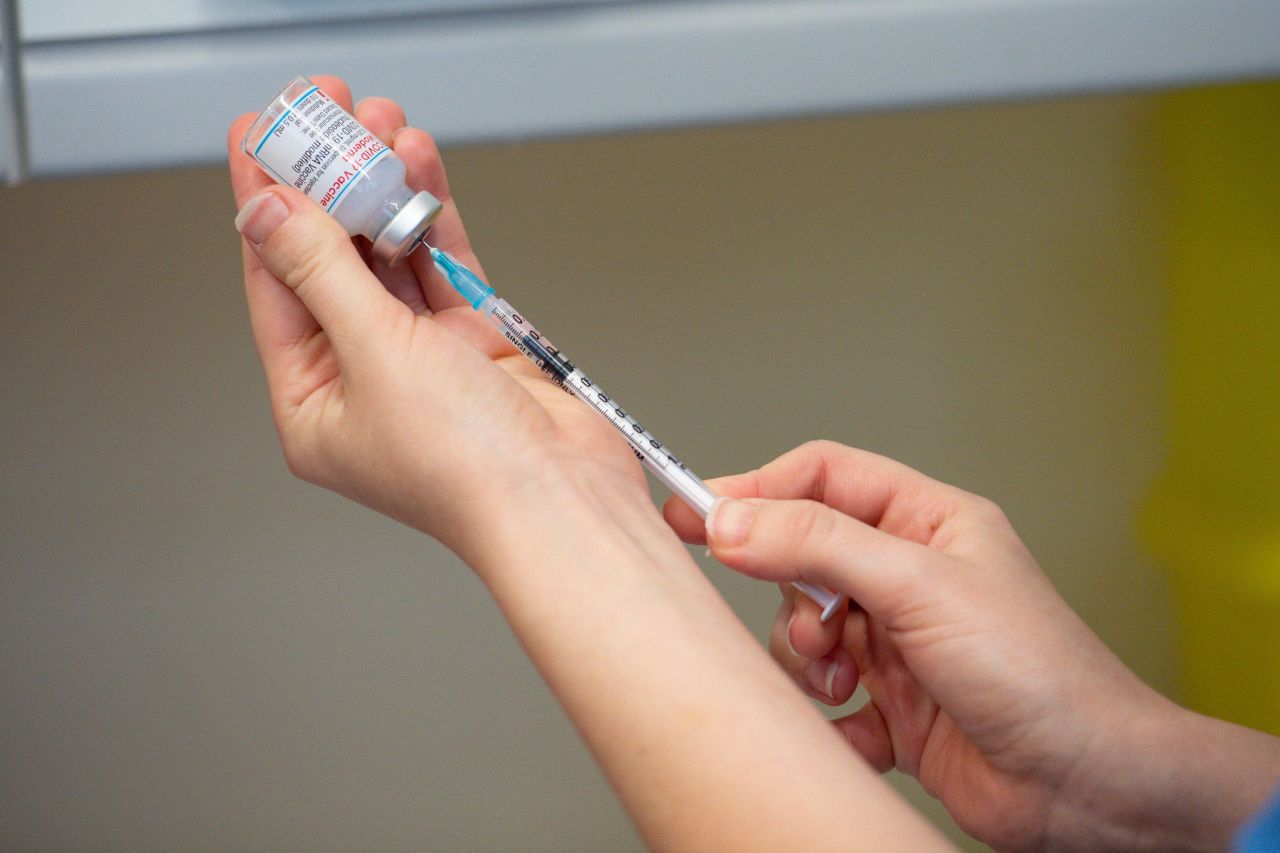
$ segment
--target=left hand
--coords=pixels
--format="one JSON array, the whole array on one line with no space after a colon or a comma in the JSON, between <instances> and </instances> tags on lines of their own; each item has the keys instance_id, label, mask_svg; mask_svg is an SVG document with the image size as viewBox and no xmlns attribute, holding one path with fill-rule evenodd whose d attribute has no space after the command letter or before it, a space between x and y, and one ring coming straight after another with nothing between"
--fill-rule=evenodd
<instances>
[{"instance_id":1,"label":"left hand","mask_svg":"<svg viewBox=\"0 0 1280 853\"><path fill-rule=\"evenodd\" d=\"M624 440L588 408L550 382L448 285L422 250L394 269L367 257L367 243L355 244L333 218L296 190L275 184L238 146L254 115L247 114L234 121L228 135L229 166L244 240L244 279L254 334L267 377L274 418L288 466L297 476L333 490L434 536L465 556L503 501L536 501L543 491L567 481L602 483L616 499L651 504L642 472ZM449 189L437 147L425 132L407 127L403 109L388 99L368 98L356 110L356 117L406 163L409 187L431 191L445 206L430 234L433 243L482 275ZM337 78L315 77L316 83L348 110L352 109L349 89Z\"/></svg>"}]
</instances>

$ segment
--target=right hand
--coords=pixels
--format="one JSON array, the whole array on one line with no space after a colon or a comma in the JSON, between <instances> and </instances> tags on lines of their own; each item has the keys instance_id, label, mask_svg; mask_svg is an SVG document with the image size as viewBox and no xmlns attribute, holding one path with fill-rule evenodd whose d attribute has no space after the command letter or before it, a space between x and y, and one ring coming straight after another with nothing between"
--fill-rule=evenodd
<instances>
[{"instance_id":1,"label":"right hand","mask_svg":"<svg viewBox=\"0 0 1280 853\"><path fill-rule=\"evenodd\" d=\"M687 542L707 541L718 560L753 577L783 582L785 599L771 634L771 653L806 693L830 705L842 705L860 682L871 696L866 706L834 723L856 751L881 773L893 767L917 777L967 832L998 847L1124 846L1135 841L1128 827L1108 825L1111 790L1126 790L1131 722L1170 719L1178 710L1135 677L1080 620L1052 587L999 508L986 499L936 481L891 460L829 442L811 442L758 470L709 482L722 499L705 525L678 499L667 502L666 519ZM789 588L796 579L848 593L854 604L823 624L817 606Z\"/></svg>"}]
</instances>

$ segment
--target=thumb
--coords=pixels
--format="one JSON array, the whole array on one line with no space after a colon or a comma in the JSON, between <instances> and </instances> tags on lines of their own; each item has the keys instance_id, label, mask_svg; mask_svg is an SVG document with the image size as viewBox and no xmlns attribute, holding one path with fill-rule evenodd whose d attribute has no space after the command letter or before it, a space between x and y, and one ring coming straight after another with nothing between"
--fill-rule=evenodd
<instances>
[{"instance_id":1,"label":"thumb","mask_svg":"<svg viewBox=\"0 0 1280 853\"><path fill-rule=\"evenodd\" d=\"M939 554L929 547L890 535L816 501L806 500L777 500L718 498L707 516L707 539L713 553L723 564L756 578L780 582L801 580L845 593L872 616L891 625L920 599L936 569Z\"/></svg>"},{"instance_id":2,"label":"thumb","mask_svg":"<svg viewBox=\"0 0 1280 853\"><path fill-rule=\"evenodd\" d=\"M367 342L376 332L380 322L397 302L365 264L342 226L301 193L282 187L272 187L251 198L239 211L234 223L267 271L292 289L332 340L337 350Z\"/></svg>"}]
</instances>

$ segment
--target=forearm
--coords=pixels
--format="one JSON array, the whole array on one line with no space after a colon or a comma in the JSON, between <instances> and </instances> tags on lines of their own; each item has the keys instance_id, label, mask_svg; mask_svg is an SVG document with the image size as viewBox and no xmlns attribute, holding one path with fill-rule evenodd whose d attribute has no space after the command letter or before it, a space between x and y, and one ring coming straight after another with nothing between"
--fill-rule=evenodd
<instances>
[{"instance_id":1,"label":"forearm","mask_svg":"<svg viewBox=\"0 0 1280 853\"><path fill-rule=\"evenodd\" d=\"M1089 828L1093 834L1072 845L1078 849L1175 850L1221 850L1229 848L1234 833L1264 805L1269 794L1280 784L1280 738L1188 711L1159 697L1144 712L1127 715L1103 741L1112 743L1110 760L1096 765L1090 784L1079 784L1079 789L1094 792L1077 813L1073 829Z\"/></svg>"},{"instance_id":2,"label":"forearm","mask_svg":"<svg viewBox=\"0 0 1280 853\"><path fill-rule=\"evenodd\" d=\"M712 588L654 510L632 501L570 487L542 495L536 505L507 510L482 546L467 555L505 613L513 629L588 744L646 840L656 848L703 849L824 848L927 849L945 846L941 839L848 748L771 661Z\"/></svg>"},{"instance_id":3,"label":"forearm","mask_svg":"<svg viewBox=\"0 0 1280 853\"><path fill-rule=\"evenodd\" d=\"M1169 849L1172 843L1179 843L1190 849L1221 850L1229 847L1234 833L1263 806L1269 793L1280 783L1280 739L1227 722L1206 717L1180 708L1173 708L1168 728L1150 744L1159 795L1155 811L1162 812L1171 835L1165 840L1154 826L1150 834L1157 842L1152 848ZM1158 815L1148 814L1153 823Z\"/></svg>"}]
</instances>

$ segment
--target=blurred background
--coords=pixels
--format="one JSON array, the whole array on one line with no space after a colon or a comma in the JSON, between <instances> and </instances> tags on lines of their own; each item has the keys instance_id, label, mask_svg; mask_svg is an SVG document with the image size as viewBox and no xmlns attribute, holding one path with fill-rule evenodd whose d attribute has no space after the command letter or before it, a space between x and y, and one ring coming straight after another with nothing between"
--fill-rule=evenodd
<instances>
[{"instance_id":1,"label":"blurred background","mask_svg":"<svg viewBox=\"0 0 1280 853\"><path fill-rule=\"evenodd\" d=\"M1280 731L1280 480L1279 435L1280 88L1263 80L1280 75L1280 6L1249 2L1060 2L544 2L512 0L385 0L356 22L339 3L135 3L122 10L54 0L5 4L5 177L0 196L0 492L0 848L55 850L629 850L642 846L606 784L468 568L428 538L288 476L278 449L243 304L233 206L221 161L224 127L300 72L346 74L356 95L391 95L442 141L453 190L492 282L706 477L755 467L809 438L827 438L881 452L1000 502L1069 603L1146 680L1184 703ZM764 638L778 591L732 574L696 555L744 621ZM892 781L966 849L974 849L909 778Z\"/></svg>"}]
</instances>

